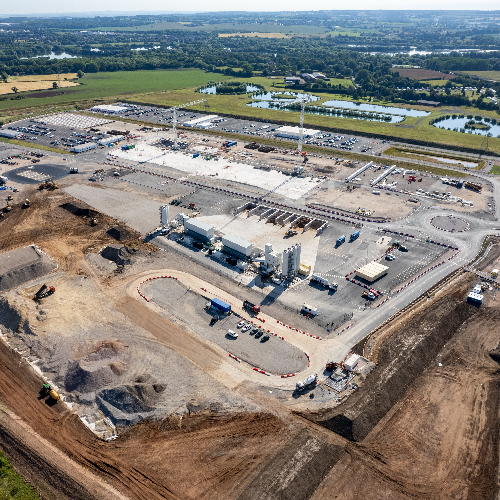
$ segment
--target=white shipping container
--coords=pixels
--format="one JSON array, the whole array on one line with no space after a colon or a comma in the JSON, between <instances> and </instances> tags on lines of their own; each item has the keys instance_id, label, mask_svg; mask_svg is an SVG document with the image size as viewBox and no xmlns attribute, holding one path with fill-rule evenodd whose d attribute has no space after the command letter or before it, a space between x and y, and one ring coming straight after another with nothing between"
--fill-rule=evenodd
<instances>
[{"instance_id":1,"label":"white shipping container","mask_svg":"<svg viewBox=\"0 0 500 500\"><path fill-rule=\"evenodd\" d=\"M222 239L222 244L229 249L234 250L248 257L251 255L253 247L252 243L230 234L226 234Z\"/></svg>"}]
</instances>

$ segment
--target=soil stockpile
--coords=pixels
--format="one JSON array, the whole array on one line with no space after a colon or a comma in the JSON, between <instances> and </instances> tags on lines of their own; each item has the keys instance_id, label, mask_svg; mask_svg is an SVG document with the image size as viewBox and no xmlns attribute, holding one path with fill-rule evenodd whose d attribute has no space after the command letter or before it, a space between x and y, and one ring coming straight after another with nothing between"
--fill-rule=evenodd
<instances>
[{"instance_id":1,"label":"soil stockpile","mask_svg":"<svg viewBox=\"0 0 500 500\"><path fill-rule=\"evenodd\" d=\"M360 389L348 399L346 403L332 410L325 410L307 416L327 428L352 441L362 441L375 426L402 396L408 388L425 369L443 347L453 336L461 325L479 311L463 299L450 294L437 300L415 315L407 325L384 342L380 348L377 366Z\"/></svg>"},{"instance_id":2,"label":"soil stockpile","mask_svg":"<svg viewBox=\"0 0 500 500\"><path fill-rule=\"evenodd\" d=\"M57 264L46 255L32 246L13 250L0 255L0 292L10 289L48 274L56 268Z\"/></svg>"},{"instance_id":3,"label":"soil stockpile","mask_svg":"<svg viewBox=\"0 0 500 500\"><path fill-rule=\"evenodd\" d=\"M121 267L125 266L130 265L139 257L144 254L135 249L133 249L122 245L116 244L105 246L105 248L101 251L101 256L108 260L112 261L116 264Z\"/></svg>"}]
</instances>

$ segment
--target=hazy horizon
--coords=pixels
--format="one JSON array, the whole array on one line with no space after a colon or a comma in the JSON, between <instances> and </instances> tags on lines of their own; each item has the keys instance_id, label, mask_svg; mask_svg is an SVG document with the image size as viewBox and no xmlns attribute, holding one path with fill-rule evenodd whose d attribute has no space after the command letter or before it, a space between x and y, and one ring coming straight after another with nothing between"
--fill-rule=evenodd
<instances>
[{"instance_id":1,"label":"hazy horizon","mask_svg":"<svg viewBox=\"0 0 500 500\"><path fill-rule=\"evenodd\" d=\"M252 8L240 9L234 9L234 3L226 0L213 0L210 10L206 8L206 2L198 0L191 2L189 10L164 10L164 3L157 0L148 0L141 2L143 9L137 10L137 3L130 0L112 0L107 2L108 9L100 10L102 3L97 0L89 0L85 3L89 10L81 11L81 3L73 0L64 3L64 11L61 12L61 1L47 0L44 4L44 12L33 12L33 1L22 0L3 7L0 16L4 18L10 16L60 16L73 15L81 17L127 15L182 14L210 12L298 12L331 11L345 11L345 8L332 8L331 2L324 0L316 0L312 9L304 9L302 2L295 1L289 2L281 8L275 4L273 9L269 9L269 3L262 0L257 0L252 3ZM400 3L393 0L384 0L378 4L378 9L373 9L373 3L366 0L361 0L355 4L353 11L367 10L372 11L388 10L399 11L420 11L424 10L445 11L464 10L484 12L500 11L497 1L486 0L480 9L470 9L470 2L446 0L440 0L437 7L435 2L425 0L410 9L403 9L399 7Z\"/></svg>"}]
</instances>

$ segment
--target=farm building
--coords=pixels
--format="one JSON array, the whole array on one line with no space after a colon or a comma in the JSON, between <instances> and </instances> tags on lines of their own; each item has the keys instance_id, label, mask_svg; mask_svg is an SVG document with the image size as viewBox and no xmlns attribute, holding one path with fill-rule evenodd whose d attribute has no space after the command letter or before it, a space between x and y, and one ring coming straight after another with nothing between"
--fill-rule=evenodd
<instances>
[{"instance_id":1,"label":"farm building","mask_svg":"<svg viewBox=\"0 0 500 500\"><path fill-rule=\"evenodd\" d=\"M112 105L97 105L93 107L92 106L91 111L102 113L113 114L117 114L122 113L129 110L129 108L124 106Z\"/></svg>"},{"instance_id":2,"label":"farm building","mask_svg":"<svg viewBox=\"0 0 500 500\"><path fill-rule=\"evenodd\" d=\"M274 135L278 137L284 137L298 140L300 133L300 127L282 126L276 130ZM320 130L309 129L303 128L303 138L311 138L316 136L320 134Z\"/></svg>"},{"instance_id":3,"label":"farm building","mask_svg":"<svg viewBox=\"0 0 500 500\"><path fill-rule=\"evenodd\" d=\"M217 115L208 115L184 122L183 125L186 127L194 127L205 128L211 125L213 121L219 118Z\"/></svg>"},{"instance_id":4,"label":"farm building","mask_svg":"<svg viewBox=\"0 0 500 500\"><path fill-rule=\"evenodd\" d=\"M87 143L76 145L72 147L71 147L70 151L76 153L80 153L91 150L97 148L97 144L92 142L87 142Z\"/></svg>"},{"instance_id":5,"label":"farm building","mask_svg":"<svg viewBox=\"0 0 500 500\"><path fill-rule=\"evenodd\" d=\"M10 138L12 139L20 136L22 133L18 131L5 129L0 129L0 136L3 137Z\"/></svg>"},{"instance_id":6,"label":"farm building","mask_svg":"<svg viewBox=\"0 0 500 500\"><path fill-rule=\"evenodd\" d=\"M389 267L388 267L377 262L371 262L363 266L356 271L356 276L361 279L363 279L369 282L372 282L376 280L387 273Z\"/></svg>"}]
</instances>

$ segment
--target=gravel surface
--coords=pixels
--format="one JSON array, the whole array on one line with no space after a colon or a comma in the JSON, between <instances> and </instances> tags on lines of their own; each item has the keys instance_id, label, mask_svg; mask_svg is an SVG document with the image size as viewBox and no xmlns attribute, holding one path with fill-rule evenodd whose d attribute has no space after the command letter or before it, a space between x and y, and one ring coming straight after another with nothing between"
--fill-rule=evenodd
<instances>
[{"instance_id":1,"label":"gravel surface","mask_svg":"<svg viewBox=\"0 0 500 500\"><path fill-rule=\"evenodd\" d=\"M253 366L257 367L274 374L285 374L299 372L307 367L308 361L305 353L287 342L273 336L266 342L256 339L249 331L243 332L236 327L241 318L235 314L219 321L212 326L210 324L213 314L204 309L207 301L200 295L174 280L162 279L142 285L146 296L192 328L197 333ZM235 339L226 334L228 329L238 332L239 337Z\"/></svg>"},{"instance_id":2,"label":"gravel surface","mask_svg":"<svg viewBox=\"0 0 500 500\"><path fill-rule=\"evenodd\" d=\"M123 191L114 189L105 189L84 185L73 185L63 189L64 191L100 211L119 220L144 235L152 231L158 227L160 222L159 210L161 203L151 200L146 197Z\"/></svg>"},{"instance_id":3,"label":"gravel surface","mask_svg":"<svg viewBox=\"0 0 500 500\"><path fill-rule=\"evenodd\" d=\"M0 255L0 292L20 285L45 275L57 268L57 264L46 255L36 250L33 246L17 249Z\"/></svg>"}]
</instances>

